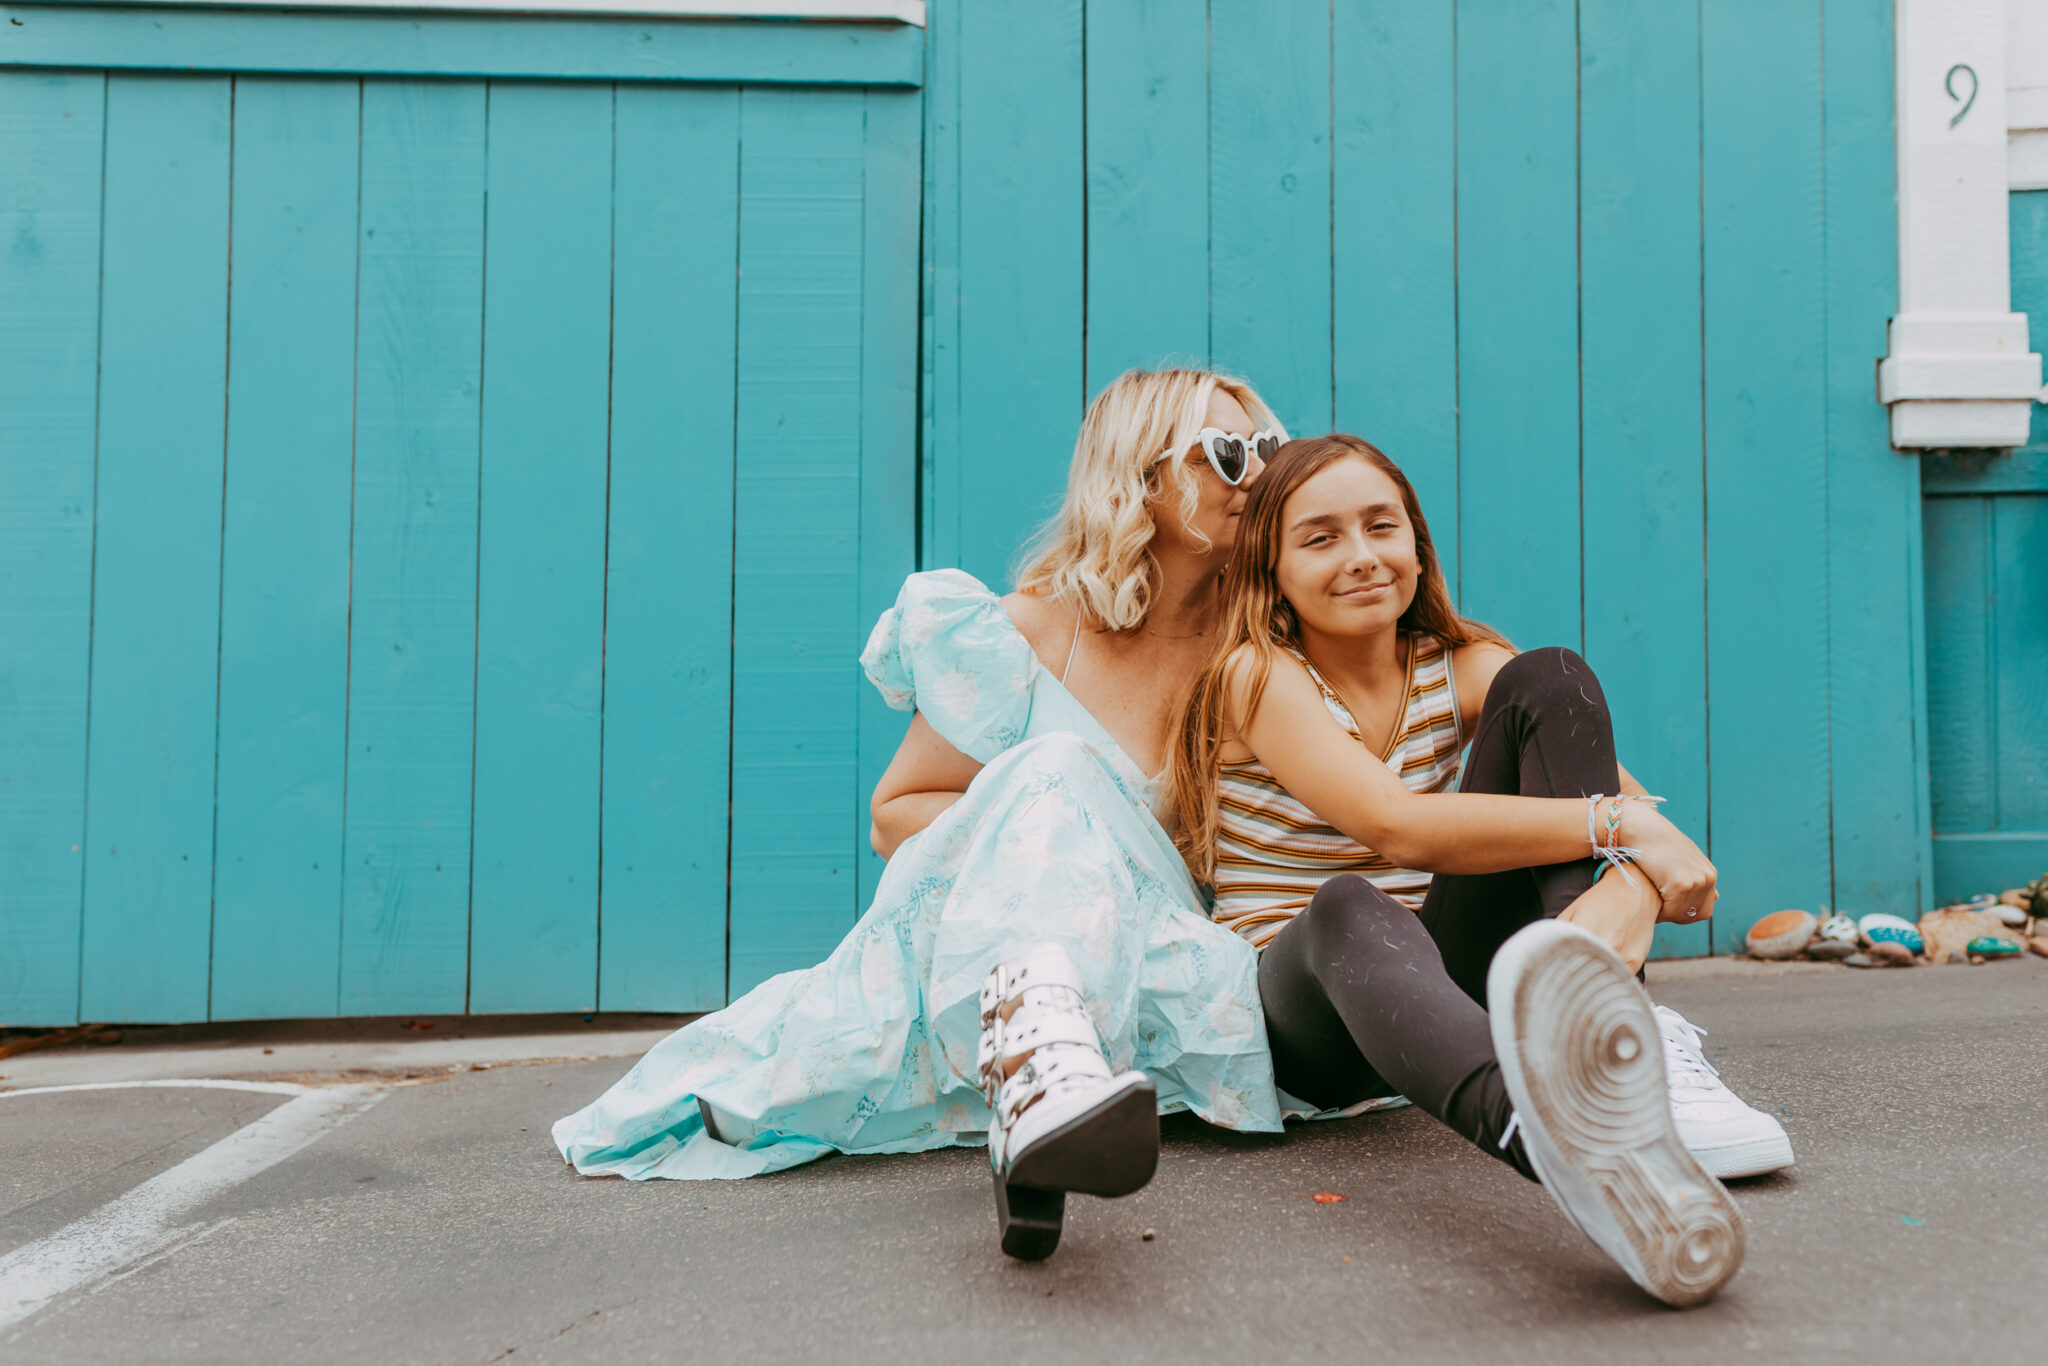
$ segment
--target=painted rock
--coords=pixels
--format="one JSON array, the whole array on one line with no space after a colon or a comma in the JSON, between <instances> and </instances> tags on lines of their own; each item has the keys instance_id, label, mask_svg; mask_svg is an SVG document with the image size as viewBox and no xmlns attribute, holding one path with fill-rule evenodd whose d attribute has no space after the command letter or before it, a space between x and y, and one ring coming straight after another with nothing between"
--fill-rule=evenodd
<instances>
[{"instance_id":1,"label":"painted rock","mask_svg":"<svg viewBox=\"0 0 2048 1366\"><path fill-rule=\"evenodd\" d=\"M1857 953L1859 949L1855 943L1817 936L1808 945L1804 951L1807 958L1818 961L1841 961Z\"/></svg>"},{"instance_id":2,"label":"painted rock","mask_svg":"<svg viewBox=\"0 0 2048 1366\"><path fill-rule=\"evenodd\" d=\"M2013 888L2002 892L1999 898L2000 902L2004 905L2022 909L2028 908L2031 902L2031 898L2026 888Z\"/></svg>"},{"instance_id":3,"label":"painted rock","mask_svg":"<svg viewBox=\"0 0 2048 1366\"><path fill-rule=\"evenodd\" d=\"M1817 929L1817 939L1836 941L1854 946L1860 943L1860 934L1855 920L1845 914L1838 913L1827 916Z\"/></svg>"},{"instance_id":4,"label":"painted rock","mask_svg":"<svg viewBox=\"0 0 2048 1366\"><path fill-rule=\"evenodd\" d=\"M1817 917L1801 910L1785 910L1764 917L1751 926L1746 935L1746 947L1753 957L1764 959L1789 959L1801 953L1813 938L1819 924Z\"/></svg>"},{"instance_id":5,"label":"painted rock","mask_svg":"<svg viewBox=\"0 0 2048 1366\"><path fill-rule=\"evenodd\" d=\"M2015 928L2024 928L2030 918L2026 911L2000 902L1991 908L2003 924Z\"/></svg>"},{"instance_id":6,"label":"painted rock","mask_svg":"<svg viewBox=\"0 0 2048 1366\"><path fill-rule=\"evenodd\" d=\"M1893 941L1879 941L1872 944L1867 953L1873 961L1889 966L1907 967L1917 964L1918 960L1914 953L1903 944Z\"/></svg>"},{"instance_id":7,"label":"painted rock","mask_svg":"<svg viewBox=\"0 0 2048 1366\"><path fill-rule=\"evenodd\" d=\"M2006 939L1988 936L1972 939L1966 946L1966 951L1974 957L1980 955L1986 958L2007 958L2019 955L2021 951L2020 946Z\"/></svg>"},{"instance_id":8,"label":"painted rock","mask_svg":"<svg viewBox=\"0 0 2048 1366\"><path fill-rule=\"evenodd\" d=\"M1844 966L1855 968L1871 968L1879 965L1874 959L1862 953L1856 953L1842 960Z\"/></svg>"},{"instance_id":9,"label":"painted rock","mask_svg":"<svg viewBox=\"0 0 2048 1366\"><path fill-rule=\"evenodd\" d=\"M1968 912L1982 911L2000 905L2000 899L1997 893L1983 893L1941 907L1942 910L1956 910Z\"/></svg>"},{"instance_id":10,"label":"painted rock","mask_svg":"<svg viewBox=\"0 0 2048 1366\"><path fill-rule=\"evenodd\" d=\"M1863 935L1874 944L1888 942L1904 945L1911 954L1918 955L1924 950L1924 940L1917 927L1900 917L1884 913L1871 913L1862 917L1858 923Z\"/></svg>"}]
</instances>

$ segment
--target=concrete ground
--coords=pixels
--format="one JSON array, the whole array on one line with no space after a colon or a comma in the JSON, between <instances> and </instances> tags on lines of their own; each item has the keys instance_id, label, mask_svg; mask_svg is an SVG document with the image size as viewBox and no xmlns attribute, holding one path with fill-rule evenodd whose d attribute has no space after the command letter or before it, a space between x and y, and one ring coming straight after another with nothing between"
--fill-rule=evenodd
<instances>
[{"instance_id":1,"label":"concrete ground","mask_svg":"<svg viewBox=\"0 0 2048 1366\"><path fill-rule=\"evenodd\" d=\"M1750 1353L1809 1362L2040 1361L2048 1303L2048 1225L2037 1202L2048 1141L2048 960L1891 972L1653 964L1652 993L1709 1028L1708 1051L1740 1094L1781 1115L1800 1156L1793 1172L1735 1186L1751 1234L1749 1263L1716 1302L1680 1314L1647 1300L1554 1211L1543 1193L1412 1109L1247 1138L1173 1118L1157 1180L1121 1202L1071 1199L1064 1245L1049 1263L1015 1265L996 1251L985 1156L978 1150L826 1162L729 1185L577 1179L548 1143L549 1121L591 1098L625 1069L621 1058L513 1064L514 1035L484 1036L500 1066L409 1062L388 1021L365 1024L326 1070L275 1066L285 1047L252 1026L182 1045L229 1076L280 1072L366 1086L362 1108L272 1164L177 1210L144 1255L112 1254L145 1195L250 1137L290 1106L325 1105L337 1092L257 1092L161 1085L0 1096L0 1320L10 1276L48 1276L49 1248L102 1259L0 1331L0 1361L24 1363L839 1361L1202 1361L1371 1357L1492 1363L1721 1362ZM164 1079L144 1050L129 1044L0 1060L0 1088L117 1080L123 1068ZM559 1058L603 1035L645 1037L602 1018L540 1037L525 1055ZM356 1068L374 1048L402 1056Z\"/></svg>"}]
</instances>

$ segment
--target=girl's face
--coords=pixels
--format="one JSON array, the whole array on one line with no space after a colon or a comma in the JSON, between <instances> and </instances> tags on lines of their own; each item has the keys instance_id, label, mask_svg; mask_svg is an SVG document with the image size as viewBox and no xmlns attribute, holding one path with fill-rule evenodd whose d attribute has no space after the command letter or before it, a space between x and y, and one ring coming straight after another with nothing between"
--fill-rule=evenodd
<instances>
[{"instance_id":1,"label":"girl's face","mask_svg":"<svg viewBox=\"0 0 2048 1366\"><path fill-rule=\"evenodd\" d=\"M1332 636L1362 636L1393 629L1414 598L1421 570L1413 531L1399 489L1387 475L1363 458L1347 456L1311 477L1289 496L1280 513L1276 575L1279 589L1305 627Z\"/></svg>"},{"instance_id":2,"label":"girl's face","mask_svg":"<svg viewBox=\"0 0 2048 1366\"><path fill-rule=\"evenodd\" d=\"M1151 506L1160 541L1191 554L1226 558L1236 543L1239 523L1248 493L1264 466L1256 455L1248 455L1246 473L1235 488L1224 481L1210 463L1201 445L1197 442L1177 455L1197 484L1200 493L1192 516L1184 517L1178 487L1169 482ZM1212 393L1203 424L1247 438L1257 429L1252 418L1234 398L1219 390Z\"/></svg>"}]
</instances>

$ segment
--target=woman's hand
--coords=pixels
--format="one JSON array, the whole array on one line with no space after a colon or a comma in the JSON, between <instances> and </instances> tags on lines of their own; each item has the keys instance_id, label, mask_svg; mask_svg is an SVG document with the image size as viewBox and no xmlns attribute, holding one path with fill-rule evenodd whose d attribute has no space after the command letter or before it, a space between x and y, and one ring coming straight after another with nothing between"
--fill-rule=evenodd
<instances>
[{"instance_id":1,"label":"woman's hand","mask_svg":"<svg viewBox=\"0 0 2048 1366\"><path fill-rule=\"evenodd\" d=\"M1627 801L1619 834L1621 843L1638 851L1637 867L1650 879L1662 904L1658 921L1682 925L1703 923L1712 916L1717 895L1717 871L1697 845L1649 802Z\"/></svg>"}]
</instances>

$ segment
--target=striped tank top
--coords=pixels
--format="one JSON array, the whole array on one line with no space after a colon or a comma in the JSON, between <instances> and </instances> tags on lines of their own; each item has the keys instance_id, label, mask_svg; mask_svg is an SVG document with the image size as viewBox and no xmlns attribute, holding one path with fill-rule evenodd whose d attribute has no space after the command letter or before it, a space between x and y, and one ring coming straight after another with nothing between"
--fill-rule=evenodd
<instances>
[{"instance_id":1,"label":"striped tank top","mask_svg":"<svg viewBox=\"0 0 2048 1366\"><path fill-rule=\"evenodd\" d=\"M1279 785L1263 764L1255 758L1221 765L1213 918L1263 948L1330 878L1347 871L1360 874L1411 909L1419 909L1430 882L1430 873L1398 867L1327 824ZM1448 648L1434 636L1412 635L1409 640L1403 715L1382 758L1412 792L1435 793L1455 790L1465 743ZM1298 652L1289 651L1307 667L1333 717L1358 742L1365 743L1352 714L1314 666Z\"/></svg>"}]
</instances>

